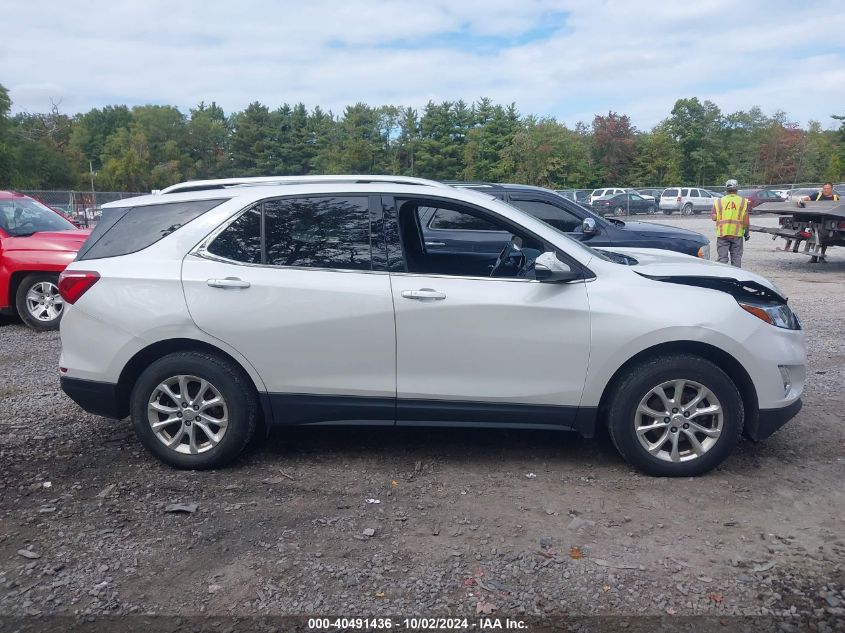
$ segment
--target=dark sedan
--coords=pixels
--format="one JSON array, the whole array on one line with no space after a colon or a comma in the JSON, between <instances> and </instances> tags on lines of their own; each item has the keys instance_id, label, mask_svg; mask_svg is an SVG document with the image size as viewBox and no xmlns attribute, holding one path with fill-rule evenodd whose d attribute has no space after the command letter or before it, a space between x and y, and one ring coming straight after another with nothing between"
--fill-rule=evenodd
<instances>
[{"instance_id":1,"label":"dark sedan","mask_svg":"<svg viewBox=\"0 0 845 633\"><path fill-rule=\"evenodd\" d=\"M634 192L628 192L610 197L596 199L592 205L593 210L602 216L610 214L617 216L622 216L641 213L652 214L656 212L657 206L654 200L647 199Z\"/></svg>"},{"instance_id":2,"label":"dark sedan","mask_svg":"<svg viewBox=\"0 0 845 633\"><path fill-rule=\"evenodd\" d=\"M450 182L453 186L480 191L496 197L522 210L578 240L592 247L612 247L653 248L664 249L709 259L709 239L695 231L647 222L625 221L614 218L603 218L594 214L586 207L569 200L550 190L526 185L486 183L466 183ZM489 252L498 253L508 241L508 235L479 226L467 226L462 218L439 217L433 209L421 221L426 247L445 252L461 252L466 247L464 234L467 230L480 232L489 242Z\"/></svg>"}]
</instances>

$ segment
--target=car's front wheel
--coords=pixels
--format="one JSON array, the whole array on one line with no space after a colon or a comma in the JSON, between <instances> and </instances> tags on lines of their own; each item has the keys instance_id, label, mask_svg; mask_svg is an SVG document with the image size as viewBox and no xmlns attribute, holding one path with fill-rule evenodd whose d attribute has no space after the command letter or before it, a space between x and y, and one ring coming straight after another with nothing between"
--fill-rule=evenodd
<instances>
[{"instance_id":1,"label":"car's front wheel","mask_svg":"<svg viewBox=\"0 0 845 633\"><path fill-rule=\"evenodd\" d=\"M32 273L23 278L17 289L16 296L16 307L18 314L24 323L32 329L41 331L58 329L64 309L64 302L58 291L58 275L54 273Z\"/></svg>"},{"instance_id":2,"label":"car's front wheel","mask_svg":"<svg viewBox=\"0 0 845 633\"><path fill-rule=\"evenodd\" d=\"M131 395L131 417L136 434L147 449L167 465L182 469L204 469L222 466L236 458L244 449L254 433L258 417L257 399L250 380L239 367L216 355L197 351L190 351L170 354L152 363L138 378Z\"/></svg>"},{"instance_id":3,"label":"car's front wheel","mask_svg":"<svg viewBox=\"0 0 845 633\"><path fill-rule=\"evenodd\" d=\"M739 391L728 375L710 361L691 355L667 355L648 360L630 370L615 387L608 411L608 427L613 443L627 461L648 474L658 476L692 476L707 472L722 462L736 446L744 425L744 407Z\"/></svg>"},{"instance_id":4,"label":"car's front wheel","mask_svg":"<svg viewBox=\"0 0 845 633\"><path fill-rule=\"evenodd\" d=\"M647 213L650 214L655 214L657 210L657 207L654 205L650 205L647 209Z\"/></svg>"},{"instance_id":5,"label":"car's front wheel","mask_svg":"<svg viewBox=\"0 0 845 633\"><path fill-rule=\"evenodd\" d=\"M618 217L625 215L625 208L621 206L617 206L614 210L614 215Z\"/></svg>"}]
</instances>

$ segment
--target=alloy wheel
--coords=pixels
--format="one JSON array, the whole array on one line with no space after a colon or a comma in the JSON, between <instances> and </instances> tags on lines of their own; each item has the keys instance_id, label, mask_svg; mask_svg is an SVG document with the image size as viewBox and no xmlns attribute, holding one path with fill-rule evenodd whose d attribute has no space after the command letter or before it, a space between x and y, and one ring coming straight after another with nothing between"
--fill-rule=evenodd
<instances>
[{"instance_id":1,"label":"alloy wheel","mask_svg":"<svg viewBox=\"0 0 845 633\"><path fill-rule=\"evenodd\" d=\"M722 432L724 417L722 405L710 389L698 382L682 379L661 383L652 389L641 399L634 416L634 424L636 435L642 447L651 455L661 460L671 462L685 462L699 458L707 452L717 443Z\"/></svg>"},{"instance_id":2,"label":"alloy wheel","mask_svg":"<svg viewBox=\"0 0 845 633\"><path fill-rule=\"evenodd\" d=\"M30 315L37 320L41 322L50 322L60 317L64 307L64 301L59 293L57 285L48 281L39 281L32 286L27 293L26 298L26 307Z\"/></svg>"},{"instance_id":3,"label":"alloy wheel","mask_svg":"<svg viewBox=\"0 0 845 633\"><path fill-rule=\"evenodd\" d=\"M190 375L177 375L162 381L153 391L147 404L147 418L155 437L170 449L178 453L189 454L198 454L206 452L218 445L226 433L228 427L229 415L227 403L217 388L205 379Z\"/></svg>"}]
</instances>

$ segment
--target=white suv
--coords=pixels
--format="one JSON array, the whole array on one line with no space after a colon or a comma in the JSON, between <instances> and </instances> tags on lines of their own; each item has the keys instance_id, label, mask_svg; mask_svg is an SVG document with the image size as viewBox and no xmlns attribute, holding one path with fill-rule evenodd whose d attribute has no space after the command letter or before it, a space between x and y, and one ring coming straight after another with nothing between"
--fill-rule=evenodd
<instances>
[{"instance_id":1,"label":"white suv","mask_svg":"<svg viewBox=\"0 0 845 633\"><path fill-rule=\"evenodd\" d=\"M675 211L679 211L683 215L690 215L705 212L710 212L714 205L716 199L720 197L705 189L693 187L672 187L664 190L661 196L658 208L666 214L670 214Z\"/></svg>"},{"instance_id":2,"label":"white suv","mask_svg":"<svg viewBox=\"0 0 845 633\"><path fill-rule=\"evenodd\" d=\"M686 477L708 471L727 457L743 432L755 441L767 437L798 412L805 376L805 338L782 293L765 279L750 272L672 252L647 249L593 249L520 210L483 193L415 179L357 176L186 183L152 195L113 203L58 284L67 305L62 324L61 386L85 410L111 418L130 417L140 441L158 458L178 468L215 468L240 455L261 420L267 425L340 424L455 426L574 430L590 438L604 424L621 454L645 473ZM468 247L452 253L423 236L419 217L433 210L462 226ZM495 254L484 248L491 226L512 236Z\"/></svg>"}]
</instances>

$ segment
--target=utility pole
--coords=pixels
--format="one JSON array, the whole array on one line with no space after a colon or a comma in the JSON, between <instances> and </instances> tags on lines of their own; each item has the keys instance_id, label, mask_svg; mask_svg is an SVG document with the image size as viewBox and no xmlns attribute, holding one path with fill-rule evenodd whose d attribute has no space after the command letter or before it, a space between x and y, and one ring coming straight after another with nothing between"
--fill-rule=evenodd
<instances>
[{"instance_id":1,"label":"utility pole","mask_svg":"<svg viewBox=\"0 0 845 633\"><path fill-rule=\"evenodd\" d=\"M94 174L92 162L93 161L89 160L89 168L91 187L92 198L93 210L93 214L96 214L97 205L96 200L96 194L94 182ZM86 227L88 224L88 215L86 211Z\"/></svg>"}]
</instances>

